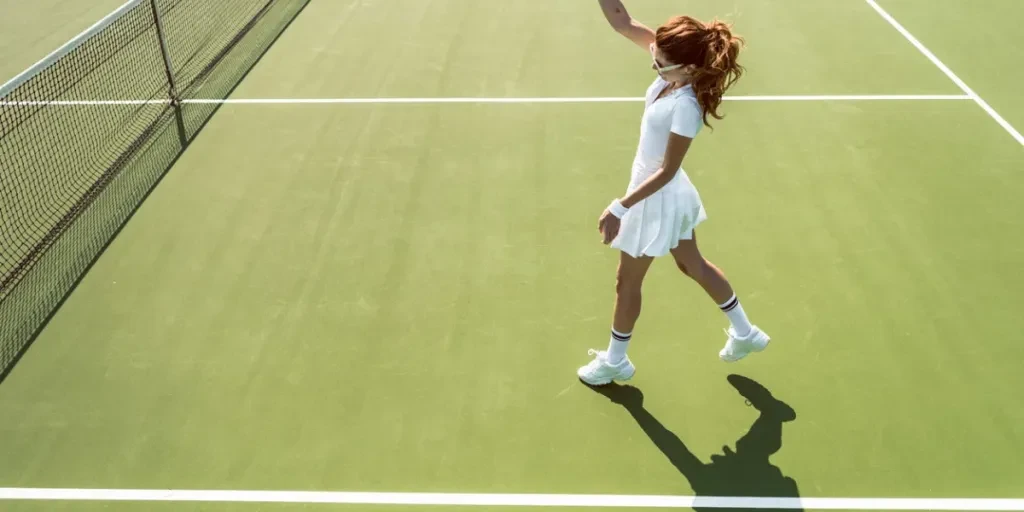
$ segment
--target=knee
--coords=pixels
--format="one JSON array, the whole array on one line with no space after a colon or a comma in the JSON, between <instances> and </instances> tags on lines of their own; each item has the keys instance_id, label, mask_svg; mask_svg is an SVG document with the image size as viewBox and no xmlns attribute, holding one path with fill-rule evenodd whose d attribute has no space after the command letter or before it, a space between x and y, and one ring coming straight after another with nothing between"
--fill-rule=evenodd
<instances>
[{"instance_id":1,"label":"knee","mask_svg":"<svg viewBox=\"0 0 1024 512\"><path fill-rule=\"evenodd\" d=\"M621 297L625 296L629 297L640 295L641 283L639 279L636 279L627 274L619 273L616 278L616 283L615 290L617 295Z\"/></svg>"},{"instance_id":2,"label":"knee","mask_svg":"<svg viewBox=\"0 0 1024 512\"><path fill-rule=\"evenodd\" d=\"M690 276L690 274L685 264L677 260L675 262L678 269L685 275Z\"/></svg>"},{"instance_id":3,"label":"knee","mask_svg":"<svg viewBox=\"0 0 1024 512\"><path fill-rule=\"evenodd\" d=\"M697 282L701 282L706 274L706 269L707 267L706 260L702 259L688 264L676 262L682 272Z\"/></svg>"}]
</instances>

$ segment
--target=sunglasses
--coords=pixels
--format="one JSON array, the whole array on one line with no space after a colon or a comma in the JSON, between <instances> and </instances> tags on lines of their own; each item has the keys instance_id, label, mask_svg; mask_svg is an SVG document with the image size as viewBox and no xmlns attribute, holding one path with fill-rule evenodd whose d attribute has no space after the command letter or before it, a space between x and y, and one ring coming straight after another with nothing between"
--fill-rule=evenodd
<instances>
[{"instance_id":1,"label":"sunglasses","mask_svg":"<svg viewBox=\"0 0 1024 512\"><path fill-rule=\"evenodd\" d=\"M658 61L656 55L656 48L655 43L651 43L649 48L651 53L652 59L656 70L660 73L671 71L682 68L684 66L681 64L666 66L662 66Z\"/></svg>"}]
</instances>

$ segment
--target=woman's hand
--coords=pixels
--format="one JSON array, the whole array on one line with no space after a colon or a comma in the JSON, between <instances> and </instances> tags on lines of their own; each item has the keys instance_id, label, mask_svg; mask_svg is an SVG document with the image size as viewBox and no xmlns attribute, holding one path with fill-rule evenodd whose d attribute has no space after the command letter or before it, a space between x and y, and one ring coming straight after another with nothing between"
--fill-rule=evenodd
<instances>
[{"instance_id":1,"label":"woman's hand","mask_svg":"<svg viewBox=\"0 0 1024 512\"><path fill-rule=\"evenodd\" d=\"M598 226L598 230L603 236L603 244L608 245L617 235L621 225L621 220L606 209L599 218Z\"/></svg>"}]
</instances>

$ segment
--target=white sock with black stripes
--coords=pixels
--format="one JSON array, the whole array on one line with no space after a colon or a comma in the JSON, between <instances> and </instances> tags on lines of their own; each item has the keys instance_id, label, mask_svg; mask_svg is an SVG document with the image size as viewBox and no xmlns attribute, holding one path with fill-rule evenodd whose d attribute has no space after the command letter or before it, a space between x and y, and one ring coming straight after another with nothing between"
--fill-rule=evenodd
<instances>
[{"instance_id":1,"label":"white sock with black stripes","mask_svg":"<svg viewBox=\"0 0 1024 512\"><path fill-rule=\"evenodd\" d=\"M609 363L616 364L620 362L625 356L631 336L631 333L620 333L613 328L611 331L611 335L607 352L607 358Z\"/></svg>"},{"instance_id":2,"label":"white sock with black stripes","mask_svg":"<svg viewBox=\"0 0 1024 512\"><path fill-rule=\"evenodd\" d=\"M742 338L748 335L753 328L744 311L735 293L731 298L724 303L719 305L720 309L726 314L735 332L737 337Z\"/></svg>"}]
</instances>

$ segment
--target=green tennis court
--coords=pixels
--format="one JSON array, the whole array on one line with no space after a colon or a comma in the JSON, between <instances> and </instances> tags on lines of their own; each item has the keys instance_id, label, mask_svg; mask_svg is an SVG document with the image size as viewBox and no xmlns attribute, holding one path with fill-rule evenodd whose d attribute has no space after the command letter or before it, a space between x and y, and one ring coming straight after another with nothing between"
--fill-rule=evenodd
<instances>
[{"instance_id":1,"label":"green tennis court","mask_svg":"<svg viewBox=\"0 0 1024 512\"><path fill-rule=\"evenodd\" d=\"M596 391L579 382L574 371L608 343L618 255L600 242L595 223L601 211L626 185L637 142L644 90L654 77L649 58L609 29L594 1L310 0L234 89L202 87L187 107L217 107L195 137L83 274L0 382L0 509L5 511L324 510L645 510L649 507L761 509L1024 510L1024 339L1016 322L1023 288L1024 98L1020 95L1023 4L1017 0L933 1L866 0L635 0L626 4L634 16L653 26L678 13L729 19L746 41L746 74L724 103L725 119L703 132L683 164L708 207L709 220L698 229L703 252L728 274L752 319L773 335L770 349L730 365L717 359L727 321L703 292L666 260L656 261L645 284L643 310L629 353L639 372L626 386ZM5 81L118 6L63 12L75 3L50 0L58 17L32 15L26 3L0 1L7 16L34 24L0 36ZM767 392L787 405L758 410ZM33 36L76 27L57 41Z\"/></svg>"}]
</instances>

